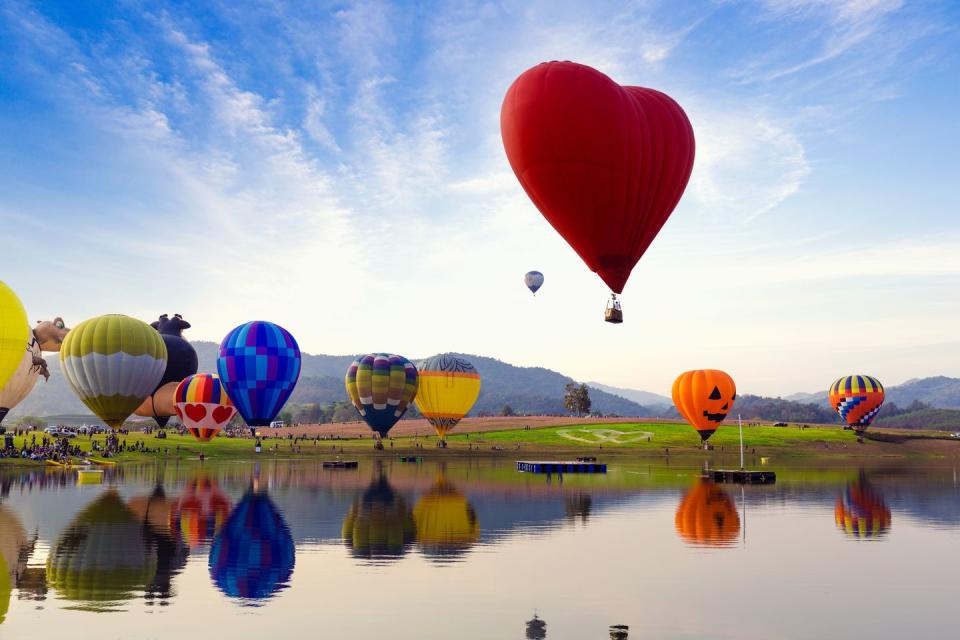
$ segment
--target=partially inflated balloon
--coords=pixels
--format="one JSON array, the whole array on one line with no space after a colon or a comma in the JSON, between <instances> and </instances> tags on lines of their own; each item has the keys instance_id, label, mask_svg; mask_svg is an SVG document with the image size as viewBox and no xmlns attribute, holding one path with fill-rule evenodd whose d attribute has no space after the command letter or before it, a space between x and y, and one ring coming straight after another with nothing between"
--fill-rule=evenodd
<instances>
[{"instance_id":1,"label":"partially inflated balloon","mask_svg":"<svg viewBox=\"0 0 960 640\"><path fill-rule=\"evenodd\" d=\"M182 336L182 331L192 326L176 313L172 319L165 313L157 321L151 324L160 334L167 349L168 357L167 365L163 377L150 397L145 400L136 411L136 415L154 418L160 427L164 427L171 416L175 415L173 395L180 382L188 376L198 372L198 357L193 347Z\"/></svg>"},{"instance_id":2,"label":"partially inflated balloon","mask_svg":"<svg viewBox=\"0 0 960 640\"><path fill-rule=\"evenodd\" d=\"M417 394L419 377L416 367L404 357L396 355L379 353L361 356L350 365L345 377L345 386L350 399L361 416L371 429L383 437L405 413L409 404Z\"/></svg>"},{"instance_id":3,"label":"partially inflated balloon","mask_svg":"<svg viewBox=\"0 0 960 640\"><path fill-rule=\"evenodd\" d=\"M202 442L207 442L229 423L236 411L216 374L198 374L187 377L179 383L174 393L174 406L177 414L183 424L195 438Z\"/></svg>"},{"instance_id":4,"label":"partially inflated balloon","mask_svg":"<svg viewBox=\"0 0 960 640\"><path fill-rule=\"evenodd\" d=\"M446 435L471 409L479 396L481 383L479 374L471 363L461 358L450 355L439 355L417 363L418 387L416 393L415 402L419 410L435 429L440 439L445 439Z\"/></svg>"},{"instance_id":5,"label":"partially inflated balloon","mask_svg":"<svg viewBox=\"0 0 960 640\"><path fill-rule=\"evenodd\" d=\"M159 334L151 327L142 321L122 315L103 315L82 322L67 334L60 351L60 356L63 373L74 392L91 410L107 424L116 429L121 427L123 423L155 388L162 377L167 363L167 350Z\"/></svg>"},{"instance_id":6,"label":"partially inflated balloon","mask_svg":"<svg viewBox=\"0 0 960 640\"><path fill-rule=\"evenodd\" d=\"M736 388L733 379L726 373L719 370L706 369L685 372L675 380L672 390L672 398L679 412L699 433L703 441L707 440L719 426L732 408L736 397Z\"/></svg>"},{"instance_id":7,"label":"partially inflated balloon","mask_svg":"<svg viewBox=\"0 0 960 640\"><path fill-rule=\"evenodd\" d=\"M524 277L524 283L528 288L535 295L537 291L541 288L544 282L544 277L542 273L538 271L528 271Z\"/></svg>"},{"instance_id":8,"label":"partially inflated balloon","mask_svg":"<svg viewBox=\"0 0 960 640\"><path fill-rule=\"evenodd\" d=\"M856 431L861 434L870 424L879 412L885 397L884 388L878 380L866 375L853 375L841 378L833 383L829 390L829 401L844 421Z\"/></svg>"},{"instance_id":9,"label":"partially inflated balloon","mask_svg":"<svg viewBox=\"0 0 960 640\"><path fill-rule=\"evenodd\" d=\"M518 77L506 92L501 111L501 132L506 155L521 185L537 208L586 263L615 293L621 293L630 273L679 202L692 171L695 148L693 130L683 110L672 98L652 89L620 85L593 68L570 62L548 62L532 67Z\"/></svg>"},{"instance_id":10,"label":"partially inflated balloon","mask_svg":"<svg viewBox=\"0 0 960 640\"><path fill-rule=\"evenodd\" d=\"M230 398L248 426L253 427L269 425L280 411L295 388L301 369L301 352L295 339L287 330L273 323L262 321L252 321L234 328L221 342L217 365L220 378Z\"/></svg>"},{"instance_id":11,"label":"partially inflated balloon","mask_svg":"<svg viewBox=\"0 0 960 640\"><path fill-rule=\"evenodd\" d=\"M21 363L29 337L29 326L25 311L18 297L4 282L0 281L0 387L5 385Z\"/></svg>"},{"instance_id":12,"label":"partially inflated balloon","mask_svg":"<svg viewBox=\"0 0 960 640\"><path fill-rule=\"evenodd\" d=\"M19 404L32 390L40 375L42 366L35 364L36 359L41 359L41 350L39 344L31 332L29 342L18 367L7 383L0 388L0 423L4 419L8 412Z\"/></svg>"},{"instance_id":13,"label":"partially inflated balloon","mask_svg":"<svg viewBox=\"0 0 960 640\"><path fill-rule=\"evenodd\" d=\"M734 502L722 488L710 481L698 481L686 494L682 500L675 515L675 526L678 534L688 543L707 546L727 546L736 541L740 528L740 519Z\"/></svg>"}]
</instances>

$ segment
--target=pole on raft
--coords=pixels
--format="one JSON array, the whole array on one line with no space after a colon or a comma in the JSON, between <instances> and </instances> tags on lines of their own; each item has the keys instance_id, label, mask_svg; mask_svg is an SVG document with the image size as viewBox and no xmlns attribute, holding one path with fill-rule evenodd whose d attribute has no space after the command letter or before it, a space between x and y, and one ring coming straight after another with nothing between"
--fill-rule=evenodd
<instances>
[{"instance_id":1,"label":"pole on raft","mask_svg":"<svg viewBox=\"0 0 960 640\"><path fill-rule=\"evenodd\" d=\"M739 413L738 418L740 437L740 470L744 470L744 453L743 442L742 419Z\"/></svg>"}]
</instances>

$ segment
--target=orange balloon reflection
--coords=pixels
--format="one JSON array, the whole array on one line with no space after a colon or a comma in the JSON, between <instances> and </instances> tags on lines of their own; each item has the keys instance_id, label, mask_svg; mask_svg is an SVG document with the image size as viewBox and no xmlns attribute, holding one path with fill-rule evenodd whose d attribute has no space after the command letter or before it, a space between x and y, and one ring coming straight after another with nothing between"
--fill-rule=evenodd
<instances>
[{"instance_id":1,"label":"orange balloon reflection","mask_svg":"<svg viewBox=\"0 0 960 640\"><path fill-rule=\"evenodd\" d=\"M734 500L718 485L710 481L700 480L686 493L677 510L675 517L675 526L678 533L685 542L695 545L717 547L735 545L740 529L740 520Z\"/></svg>"}]
</instances>

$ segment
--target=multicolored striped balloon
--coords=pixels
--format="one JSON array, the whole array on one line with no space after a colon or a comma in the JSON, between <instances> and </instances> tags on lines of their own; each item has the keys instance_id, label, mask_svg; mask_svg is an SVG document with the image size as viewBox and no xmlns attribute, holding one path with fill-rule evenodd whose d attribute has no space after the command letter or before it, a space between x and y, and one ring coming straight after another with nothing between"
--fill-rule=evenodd
<instances>
[{"instance_id":1,"label":"multicolored striped balloon","mask_svg":"<svg viewBox=\"0 0 960 640\"><path fill-rule=\"evenodd\" d=\"M262 321L252 321L236 327L221 342L217 364L219 375L230 398L249 427L268 426L280 411L295 388L301 369L301 352L295 339L287 330L273 323Z\"/></svg>"},{"instance_id":2,"label":"multicolored striped balloon","mask_svg":"<svg viewBox=\"0 0 960 640\"><path fill-rule=\"evenodd\" d=\"M409 404L417 394L419 378L417 368L405 358L397 355L379 353L363 355L353 362L348 369L345 378L346 391L358 412L371 429L383 437L406 412Z\"/></svg>"},{"instance_id":3,"label":"multicolored striped balloon","mask_svg":"<svg viewBox=\"0 0 960 640\"><path fill-rule=\"evenodd\" d=\"M160 334L146 323L123 315L104 315L81 322L67 334L60 351L61 366L64 376L76 395L99 417L108 425L116 429L120 428L124 422L156 388L163 376L167 363L167 351Z\"/></svg>"},{"instance_id":4,"label":"multicolored striped balloon","mask_svg":"<svg viewBox=\"0 0 960 640\"><path fill-rule=\"evenodd\" d=\"M418 388L415 401L417 407L434 428L441 439L445 439L446 435L471 409L479 396L481 385L480 375L471 363L464 359L446 354L432 357L417 364Z\"/></svg>"},{"instance_id":5,"label":"multicolored striped balloon","mask_svg":"<svg viewBox=\"0 0 960 640\"><path fill-rule=\"evenodd\" d=\"M202 442L208 442L222 429L226 426L237 412L221 383L219 375L202 373L189 376L182 380L175 390L173 399L175 411L183 424L195 438Z\"/></svg>"},{"instance_id":6,"label":"multicolored striped balloon","mask_svg":"<svg viewBox=\"0 0 960 640\"><path fill-rule=\"evenodd\" d=\"M858 433L862 433L870 424L879 412L885 397L884 389L880 382L870 376L862 375L851 375L839 379L832 384L829 390L829 399L830 403L844 421Z\"/></svg>"}]
</instances>

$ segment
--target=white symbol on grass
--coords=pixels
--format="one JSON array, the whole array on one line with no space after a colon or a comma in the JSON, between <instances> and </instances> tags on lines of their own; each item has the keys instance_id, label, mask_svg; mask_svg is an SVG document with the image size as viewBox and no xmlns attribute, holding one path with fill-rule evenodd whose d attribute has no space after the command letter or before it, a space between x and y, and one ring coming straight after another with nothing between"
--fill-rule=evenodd
<instances>
[{"instance_id":1,"label":"white symbol on grass","mask_svg":"<svg viewBox=\"0 0 960 640\"><path fill-rule=\"evenodd\" d=\"M646 431L632 431L626 432L610 429L561 429L556 432L558 436L571 440L591 444L600 443L623 444L645 440L653 437L654 433Z\"/></svg>"}]
</instances>

